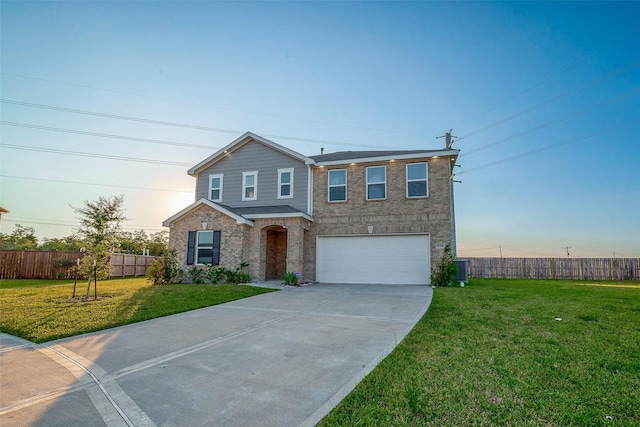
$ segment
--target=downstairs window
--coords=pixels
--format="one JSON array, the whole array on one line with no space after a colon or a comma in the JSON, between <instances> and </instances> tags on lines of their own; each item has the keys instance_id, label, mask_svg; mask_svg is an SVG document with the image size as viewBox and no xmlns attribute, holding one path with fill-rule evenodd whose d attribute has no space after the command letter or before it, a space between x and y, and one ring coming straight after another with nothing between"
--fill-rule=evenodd
<instances>
[{"instance_id":1,"label":"downstairs window","mask_svg":"<svg viewBox=\"0 0 640 427\"><path fill-rule=\"evenodd\" d=\"M220 259L220 244L221 230L205 230L203 231L190 231L188 237L187 265L194 265L192 264L203 265L207 264L219 265Z\"/></svg>"}]
</instances>

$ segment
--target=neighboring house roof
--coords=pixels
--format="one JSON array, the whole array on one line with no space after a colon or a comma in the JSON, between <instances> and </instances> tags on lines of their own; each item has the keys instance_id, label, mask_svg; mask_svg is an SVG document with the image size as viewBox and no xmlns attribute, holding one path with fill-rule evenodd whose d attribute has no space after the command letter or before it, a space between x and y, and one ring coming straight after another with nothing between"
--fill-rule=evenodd
<instances>
[{"instance_id":1,"label":"neighboring house roof","mask_svg":"<svg viewBox=\"0 0 640 427\"><path fill-rule=\"evenodd\" d=\"M398 150L376 151L346 151L319 155L309 156L318 165L324 165L343 164L353 162L361 162L378 161L408 159L420 157L453 156L458 156L459 150L454 149L443 149L439 150Z\"/></svg>"},{"instance_id":2,"label":"neighboring house roof","mask_svg":"<svg viewBox=\"0 0 640 427\"><path fill-rule=\"evenodd\" d=\"M294 151L253 133L251 132L247 132L206 159L189 169L188 174L193 176L197 175L200 171L216 163L231 153L249 142L254 141L265 145L273 149L303 162L306 164L312 164L313 160Z\"/></svg>"},{"instance_id":3,"label":"neighboring house roof","mask_svg":"<svg viewBox=\"0 0 640 427\"><path fill-rule=\"evenodd\" d=\"M163 222L163 226L167 227L171 226L174 222L201 206L206 205L236 220L237 224L253 225L253 219L263 218L302 217L313 222L313 218L307 214L295 208L288 205L276 206L266 206L250 207L232 208L203 198L177 213Z\"/></svg>"}]
</instances>

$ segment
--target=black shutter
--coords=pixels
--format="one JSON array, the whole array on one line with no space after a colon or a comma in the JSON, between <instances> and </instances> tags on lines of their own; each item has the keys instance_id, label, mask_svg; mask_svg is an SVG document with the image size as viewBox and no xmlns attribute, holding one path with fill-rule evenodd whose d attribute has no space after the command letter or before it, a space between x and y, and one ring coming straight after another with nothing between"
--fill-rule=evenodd
<instances>
[{"instance_id":1,"label":"black shutter","mask_svg":"<svg viewBox=\"0 0 640 427\"><path fill-rule=\"evenodd\" d=\"M221 235L221 231L219 230L215 230L217 231L213 231L213 257L212 264L215 265L219 265L220 263L220 253Z\"/></svg>"},{"instance_id":2,"label":"black shutter","mask_svg":"<svg viewBox=\"0 0 640 427\"><path fill-rule=\"evenodd\" d=\"M193 265L194 263L195 254L196 238L197 232L195 231L189 231L188 234L188 239L187 260L187 265Z\"/></svg>"}]
</instances>

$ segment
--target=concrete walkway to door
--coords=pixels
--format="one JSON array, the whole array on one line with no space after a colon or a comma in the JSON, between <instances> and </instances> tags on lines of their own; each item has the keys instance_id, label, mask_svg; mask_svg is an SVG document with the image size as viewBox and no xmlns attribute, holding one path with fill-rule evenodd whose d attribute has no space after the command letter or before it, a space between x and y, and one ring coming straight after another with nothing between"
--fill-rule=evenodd
<instances>
[{"instance_id":1,"label":"concrete walkway to door","mask_svg":"<svg viewBox=\"0 0 640 427\"><path fill-rule=\"evenodd\" d=\"M279 288L283 290L216 306L99 332L37 345L6 334L0 334L0 423L3 427L22 426L314 426L369 372L399 343L426 311L431 301L432 289L428 286L314 284L298 288Z\"/></svg>"}]
</instances>

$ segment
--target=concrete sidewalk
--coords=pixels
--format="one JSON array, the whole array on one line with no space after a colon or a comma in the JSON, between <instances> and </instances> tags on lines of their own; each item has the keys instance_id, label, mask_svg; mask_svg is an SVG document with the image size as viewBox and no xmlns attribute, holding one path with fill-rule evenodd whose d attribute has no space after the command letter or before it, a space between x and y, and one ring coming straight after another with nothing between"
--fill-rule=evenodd
<instances>
[{"instance_id":1,"label":"concrete sidewalk","mask_svg":"<svg viewBox=\"0 0 640 427\"><path fill-rule=\"evenodd\" d=\"M99 332L37 345L6 334L0 334L0 422L2 426L226 426L313 426L350 392L402 339L428 309L433 291L429 286L313 284L305 287L289 288L225 304Z\"/></svg>"}]
</instances>

